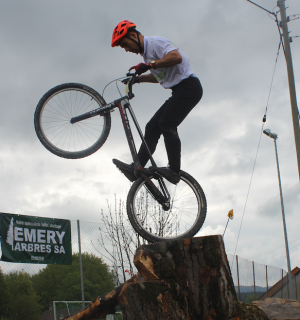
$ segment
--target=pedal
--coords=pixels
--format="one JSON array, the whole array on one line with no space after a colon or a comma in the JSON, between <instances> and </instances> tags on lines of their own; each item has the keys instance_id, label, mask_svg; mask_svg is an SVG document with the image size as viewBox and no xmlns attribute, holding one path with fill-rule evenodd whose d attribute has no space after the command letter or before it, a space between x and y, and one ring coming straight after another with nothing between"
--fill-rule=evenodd
<instances>
[{"instance_id":1,"label":"pedal","mask_svg":"<svg viewBox=\"0 0 300 320\"><path fill-rule=\"evenodd\" d=\"M130 166L130 165L125 164L122 162L116 159L112 159L113 162L122 174L123 173L126 177L126 178L132 182L134 182L137 178L134 174L133 166L131 169Z\"/></svg>"}]
</instances>

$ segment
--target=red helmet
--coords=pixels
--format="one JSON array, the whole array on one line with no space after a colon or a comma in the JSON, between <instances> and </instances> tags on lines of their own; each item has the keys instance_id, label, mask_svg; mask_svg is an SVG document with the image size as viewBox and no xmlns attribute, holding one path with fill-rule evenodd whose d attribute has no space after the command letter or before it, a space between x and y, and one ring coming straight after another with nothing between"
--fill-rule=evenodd
<instances>
[{"instance_id":1,"label":"red helmet","mask_svg":"<svg viewBox=\"0 0 300 320\"><path fill-rule=\"evenodd\" d=\"M126 36L129 31L136 28L136 24L128 20L123 20L116 26L113 32L111 46L113 47L117 46L119 42L122 38Z\"/></svg>"}]
</instances>

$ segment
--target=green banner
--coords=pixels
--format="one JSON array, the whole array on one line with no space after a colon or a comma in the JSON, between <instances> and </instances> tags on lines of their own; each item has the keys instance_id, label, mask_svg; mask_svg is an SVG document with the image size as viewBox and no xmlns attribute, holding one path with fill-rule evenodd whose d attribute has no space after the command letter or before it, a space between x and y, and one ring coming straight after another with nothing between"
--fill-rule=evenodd
<instances>
[{"instance_id":1,"label":"green banner","mask_svg":"<svg viewBox=\"0 0 300 320\"><path fill-rule=\"evenodd\" d=\"M0 229L2 256L0 260L10 262L49 264L72 264L71 234L71 226L69 220L38 217L4 213L0 213Z\"/></svg>"}]
</instances>

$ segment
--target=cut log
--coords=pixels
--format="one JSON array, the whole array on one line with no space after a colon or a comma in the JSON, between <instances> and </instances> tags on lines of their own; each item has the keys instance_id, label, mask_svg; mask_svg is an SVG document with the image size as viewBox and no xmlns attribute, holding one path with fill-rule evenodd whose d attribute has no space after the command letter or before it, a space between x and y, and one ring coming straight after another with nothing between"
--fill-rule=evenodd
<instances>
[{"instance_id":1,"label":"cut log","mask_svg":"<svg viewBox=\"0 0 300 320\"><path fill-rule=\"evenodd\" d=\"M132 283L125 289L119 297L119 303L123 312L123 319L167 319L166 314L171 313L170 319L225 319L235 312L237 299L221 235L214 236L202 237L153 244L139 248L135 257L134 262L146 281L139 283Z\"/></svg>"},{"instance_id":2,"label":"cut log","mask_svg":"<svg viewBox=\"0 0 300 320\"><path fill-rule=\"evenodd\" d=\"M115 306L118 305L118 297L120 293L122 290L124 283L109 293L104 296L101 296L97 297L95 301L91 302L87 308L76 314L72 316L68 316L64 317L64 319L73 320L86 320L105 319L107 314L114 314L116 310L115 311Z\"/></svg>"}]
</instances>

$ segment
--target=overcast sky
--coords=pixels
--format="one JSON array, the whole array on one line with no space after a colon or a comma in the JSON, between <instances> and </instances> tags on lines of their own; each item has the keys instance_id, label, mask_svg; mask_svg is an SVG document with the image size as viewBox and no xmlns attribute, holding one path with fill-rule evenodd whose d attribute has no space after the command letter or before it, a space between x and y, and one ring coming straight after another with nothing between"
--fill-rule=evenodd
<instances>
[{"instance_id":1,"label":"overcast sky","mask_svg":"<svg viewBox=\"0 0 300 320\"><path fill-rule=\"evenodd\" d=\"M113 204L115 195L125 201L130 184L111 162L112 158L131 161L118 112L113 113L111 133L105 145L96 153L85 159L68 160L57 157L44 148L36 137L33 122L35 108L42 95L56 85L68 82L79 82L90 86L101 94L106 84L116 78L124 76L129 67L142 61L141 57L110 46L113 28L124 18L136 23L143 35L159 35L168 38L190 58L191 67L200 79L204 89L203 98L179 128L182 145L182 168L196 178L204 189L208 204L207 218L199 235L223 234L229 209L234 209L234 218L229 224L224 239L227 252L233 254L237 243L237 254L246 259L287 269L275 153L273 140L263 134L261 141L239 238L237 242L259 140L279 43L279 35L276 23L264 11L245 0L192 0L188 1L172 0L146 2L142 1L56 0L49 1L31 0L2 0L0 6L0 69L0 133L1 137L0 156L0 211L19 214L60 218L93 222L100 222L100 209L106 210L106 200ZM285 60L281 49L279 56L268 106L267 120L264 129L269 128L280 136L277 142L292 268L300 265L299 211L300 193ZM135 96L131 103L142 128L171 93L157 84L134 85ZM297 91L299 97L300 79L300 31L300 20L292 20L289 24L290 36L295 36L291 45ZM155 155L159 165L168 165L162 138ZM288 15L300 14L300 0L286 0ZM120 96L114 83L103 93L107 103ZM277 0L257 0L258 4L271 11L276 9Z\"/></svg>"}]
</instances>

